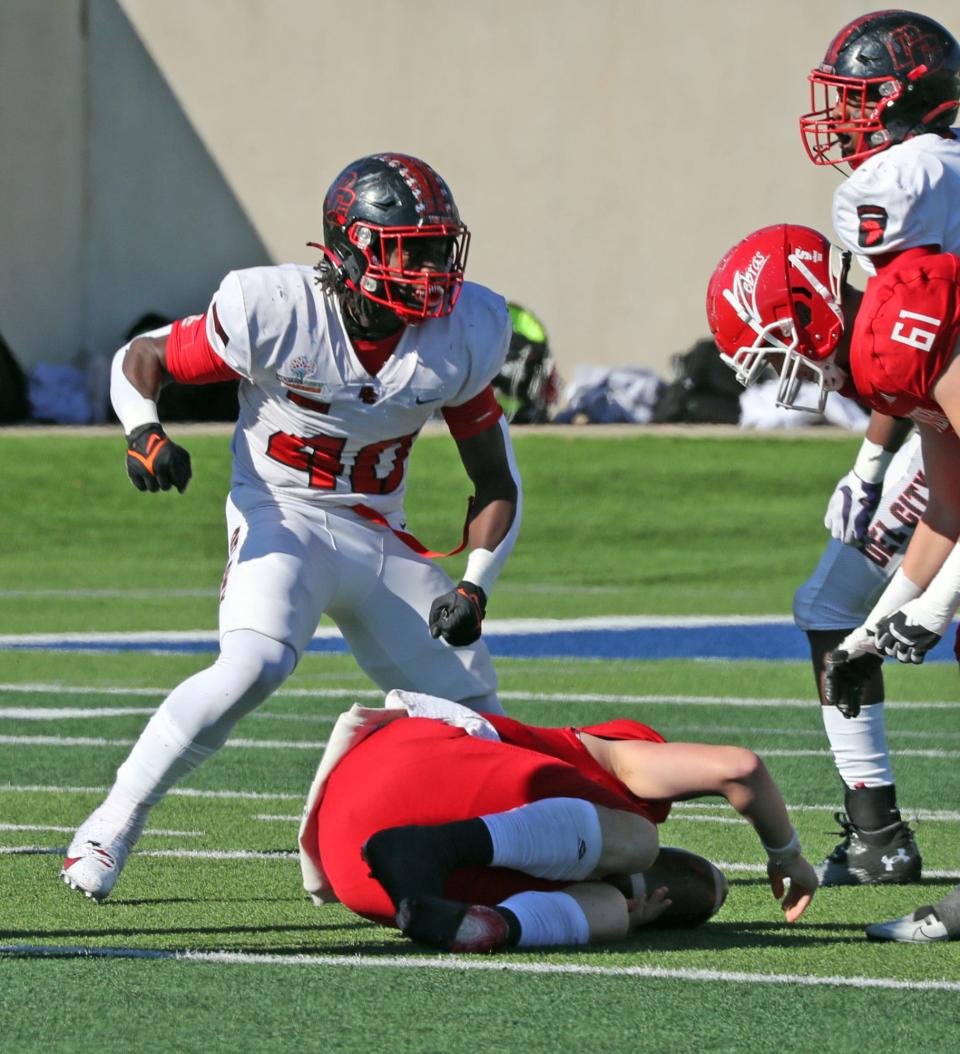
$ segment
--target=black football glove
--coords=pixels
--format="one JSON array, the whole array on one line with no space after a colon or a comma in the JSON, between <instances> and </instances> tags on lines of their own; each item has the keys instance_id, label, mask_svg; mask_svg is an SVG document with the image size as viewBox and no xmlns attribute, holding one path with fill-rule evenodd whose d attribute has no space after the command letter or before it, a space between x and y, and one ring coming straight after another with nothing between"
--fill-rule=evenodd
<instances>
[{"instance_id":1,"label":"black football glove","mask_svg":"<svg viewBox=\"0 0 960 1054\"><path fill-rule=\"evenodd\" d=\"M858 715L863 704L866 688L874 673L883 663L882 657L872 654L864 654L851 659L846 651L837 649L828 653L825 660L824 683L823 688L825 701L836 707L845 718L853 718Z\"/></svg>"},{"instance_id":2,"label":"black football glove","mask_svg":"<svg viewBox=\"0 0 960 1054\"><path fill-rule=\"evenodd\" d=\"M135 428L127 437L128 448L126 458L127 473L138 490L154 492L161 490L165 491L174 487L182 494L192 475L189 453L182 447L172 442L158 423L152 423Z\"/></svg>"},{"instance_id":3,"label":"black football glove","mask_svg":"<svg viewBox=\"0 0 960 1054\"><path fill-rule=\"evenodd\" d=\"M927 654L941 639L941 635L916 622L911 621L903 610L898 610L878 620L875 630L875 642L878 650L904 663L921 664Z\"/></svg>"},{"instance_id":4,"label":"black football glove","mask_svg":"<svg viewBox=\"0 0 960 1054\"><path fill-rule=\"evenodd\" d=\"M486 608L486 596L482 588L464 580L457 585L454 590L438 597L432 603L429 616L429 629L431 636L435 639L442 636L447 643L454 646L465 646L473 643L481 637L481 624Z\"/></svg>"}]
</instances>

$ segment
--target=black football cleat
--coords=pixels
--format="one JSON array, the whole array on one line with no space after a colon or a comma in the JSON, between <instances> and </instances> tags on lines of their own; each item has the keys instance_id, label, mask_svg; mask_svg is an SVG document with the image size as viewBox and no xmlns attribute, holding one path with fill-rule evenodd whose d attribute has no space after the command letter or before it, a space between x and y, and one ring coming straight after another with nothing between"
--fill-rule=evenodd
<instances>
[{"instance_id":1,"label":"black football cleat","mask_svg":"<svg viewBox=\"0 0 960 1054\"><path fill-rule=\"evenodd\" d=\"M907 884L919 883L921 879L922 860L911 829L906 822L900 821L876 830L867 830L857 826L842 812L836 812L835 817L842 829L843 839L816 869L822 887L860 885Z\"/></svg>"},{"instance_id":2,"label":"black football cleat","mask_svg":"<svg viewBox=\"0 0 960 1054\"><path fill-rule=\"evenodd\" d=\"M470 905L433 896L406 897L400 902L396 916L396 922L402 933L416 943L446 951L465 953L487 953L506 947L509 939L509 926L505 917L494 908L482 905Z\"/></svg>"}]
</instances>

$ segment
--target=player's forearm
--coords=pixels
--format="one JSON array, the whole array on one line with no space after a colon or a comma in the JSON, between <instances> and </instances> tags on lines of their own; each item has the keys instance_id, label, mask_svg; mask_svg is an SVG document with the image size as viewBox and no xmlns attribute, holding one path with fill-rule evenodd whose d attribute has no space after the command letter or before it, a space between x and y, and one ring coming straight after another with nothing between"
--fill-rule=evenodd
<instances>
[{"instance_id":1,"label":"player's forearm","mask_svg":"<svg viewBox=\"0 0 960 1054\"><path fill-rule=\"evenodd\" d=\"M898 450L914 426L910 419L893 417L874 411L871 414L864 437L868 440L892 454Z\"/></svg>"},{"instance_id":2,"label":"player's forearm","mask_svg":"<svg viewBox=\"0 0 960 1054\"><path fill-rule=\"evenodd\" d=\"M761 842L768 848L779 848L785 846L795 835L781 794L763 762L757 758L755 767L737 778L725 781L720 790L731 806L753 826Z\"/></svg>"},{"instance_id":3,"label":"player's forearm","mask_svg":"<svg viewBox=\"0 0 960 1054\"><path fill-rule=\"evenodd\" d=\"M464 465L475 488L473 511L468 531L468 543L471 549L463 579L480 587L488 597L517 539L522 512L522 489L505 421L501 420L496 427L468 442L459 444Z\"/></svg>"},{"instance_id":4,"label":"player's forearm","mask_svg":"<svg viewBox=\"0 0 960 1054\"><path fill-rule=\"evenodd\" d=\"M167 378L164 361L165 336L138 337L116 353L112 362L110 396L112 405L126 435L145 424L158 422L156 400L163 384Z\"/></svg>"}]
</instances>

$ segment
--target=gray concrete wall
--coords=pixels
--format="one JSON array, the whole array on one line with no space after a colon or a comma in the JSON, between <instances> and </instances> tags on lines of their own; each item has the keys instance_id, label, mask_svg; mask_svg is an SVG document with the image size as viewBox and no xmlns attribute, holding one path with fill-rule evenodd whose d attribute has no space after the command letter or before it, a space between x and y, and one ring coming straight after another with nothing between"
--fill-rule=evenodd
<instances>
[{"instance_id":1,"label":"gray concrete wall","mask_svg":"<svg viewBox=\"0 0 960 1054\"><path fill-rule=\"evenodd\" d=\"M829 198L840 174L810 165L801 146L796 117L808 107L806 75L837 28L866 8L849 0L671 0L372 0L350 5L328 0L5 0L0 5L0 123L7 154L0 176L5 253L0 269L0 326L22 360L70 360L80 349L111 350L134 319L146 309L173 314L202 309L223 270L267 260L313 260L304 242L321 236L320 202L326 186L345 163L372 150L397 149L424 156L448 179L474 235L468 275L530 305L545 320L565 376L579 363L647 365L666 374L668 357L704 334L703 301L706 279L722 252L750 228L784 219L829 227ZM923 10L960 33L953 5L931 0Z\"/></svg>"}]
</instances>

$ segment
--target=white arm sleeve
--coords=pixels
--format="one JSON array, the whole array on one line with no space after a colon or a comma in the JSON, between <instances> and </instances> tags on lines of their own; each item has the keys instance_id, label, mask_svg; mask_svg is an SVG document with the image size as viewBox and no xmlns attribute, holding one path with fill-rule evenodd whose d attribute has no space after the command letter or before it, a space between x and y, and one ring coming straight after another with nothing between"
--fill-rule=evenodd
<instances>
[{"instance_id":1,"label":"white arm sleeve","mask_svg":"<svg viewBox=\"0 0 960 1054\"><path fill-rule=\"evenodd\" d=\"M942 636L951 622L960 604L960 545L953 548L942 566L924 592L910 603L909 614L910 620Z\"/></svg>"},{"instance_id":2,"label":"white arm sleeve","mask_svg":"<svg viewBox=\"0 0 960 1054\"><path fill-rule=\"evenodd\" d=\"M118 350L112 360L111 372L110 395L111 403L126 436L134 430L146 424L159 423L156 401L145 398L130 382L123 371L124 360L132 340ZM143 337L167 337L171 331L172 325L167 326L139 335Z\"/></svg>"}]
</instances>

